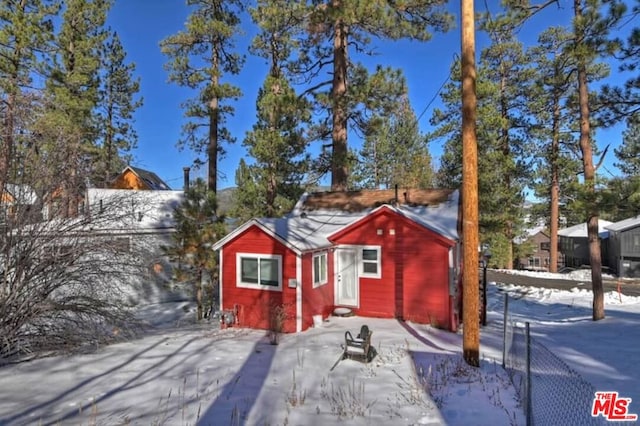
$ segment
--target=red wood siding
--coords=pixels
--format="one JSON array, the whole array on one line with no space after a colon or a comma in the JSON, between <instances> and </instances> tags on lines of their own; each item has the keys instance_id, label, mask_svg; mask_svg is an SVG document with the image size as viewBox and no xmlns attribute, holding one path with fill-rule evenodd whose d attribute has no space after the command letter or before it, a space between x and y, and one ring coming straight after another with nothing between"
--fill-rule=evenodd
<instances>
[{"instance_id":1,"label":"red wood siding","mask_svg":"<svg viewBox=\"0 0 640 426\"><path fill-rule=\"evenodd\" d=\"M264 232L256 226L252 226L224 246L222 252L222 301L224 310L238 309L239 326L263 329L269 329L269 311L272 306L285 305L287 317L284 332L296 332L296 288L288 288L288 280L296 278L296 254L277 240ZM246 253L282 256L282 291L276 291L237 287L236 253Z\"/></svg>"},{"instance_id":2,"label":"red wood siding","mask_svg":"<svg viewBox=\"0 0 640 426\"><path fill-rule=\"evenodd\" d=\"M401 253L397 254L403 270L401 284L403 288L403 307L402 311L404 319L421 323L427 323L438 327L447 328L449 324L450 309L449 288L449 247L445 246L429 232L421 232L408 226L404 226L398 238L403 240Z\"/></svg>"},{"instance_id":3,"label":"red wood siding","mask_svg":"<svg viewBox=\"0 0 640 426\"><path fill-rule=\"evenodd\" d=\"M359 308L355 310L356 315L393 318L393 317L450 328L449 271L449 247L453 243L439 235L389 210L382 209L344 232L338 233L335 240L336 244L355 245L372 245L381 247L381 279L359 277Z\"/></svg>"},{"instance_id":4,"label":"red wood siding","mask_svg":"<svg viewBox=\"0 0 640 426\"><path fill-rule=\"evenodd\" d=\"M327 317L332 313L334 306L334 291L333 276L334 272L333 261L333 253L327 249L327 274L328 282L316 288L313 287L313 253L305 253L302 260L302 281L303 285L302 290L302 331L313 326L313 315L322 315L323 319Z\"/></svg>"},{"instance_id":5,"label":"red wood siding","mask_svg":"<svg viewBox=\"0 0 640 426\"><path fill-rule=\"evenodd\" d=\"M395 228L395 219L388 211L383 214L373 216L368 220L363 221L348 232L339 236L335 243L349 245L369 245L381 247L381 278L359 277L359 307L353 311L358 315L364 316L390 318L394 317L395 292L394 283L395 269L394 254L395 238L389 235L389 229ZM377 229L383 229L382 235L378 235Z\"/></svg>"}]
</instances>

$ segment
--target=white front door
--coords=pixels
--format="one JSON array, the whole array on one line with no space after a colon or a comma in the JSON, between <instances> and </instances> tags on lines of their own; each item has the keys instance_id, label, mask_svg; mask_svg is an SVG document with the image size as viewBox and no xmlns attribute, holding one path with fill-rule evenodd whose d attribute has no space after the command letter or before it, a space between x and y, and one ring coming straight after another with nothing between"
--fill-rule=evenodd
<instances>
[{"instance_id":1,"label":"white front door","mask_svg":"<svg viewBox=\"0 0 640 426\"><path fill-rule=\"evenodd\" d=\"M336 291L337 292L336 301L337 305L344 305L358 307L358 298L357 253L355 249L351 248L339 248L336 250L337 256L337 265L336 278L337 282Z\"/></svg>"}]
</instances>

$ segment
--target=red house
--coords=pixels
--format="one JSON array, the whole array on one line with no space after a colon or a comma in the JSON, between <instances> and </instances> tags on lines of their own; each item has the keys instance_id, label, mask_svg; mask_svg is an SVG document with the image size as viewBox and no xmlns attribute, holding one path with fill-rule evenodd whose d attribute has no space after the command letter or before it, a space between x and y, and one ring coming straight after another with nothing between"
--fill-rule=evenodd
<instances>
[{"instance_id":1,"label":"red house","mask_svg":"<svg viewBox=\"0 0 640 426\"><path fill-rule=\"evenodd\" d=\"M223 312L233 312L236 325L267 330L275 311L283 313L285 333L305 330L314 324L314 319L326 318L338 307L347 307L360 316L395 318L430 324L453 331L458 328L461 272L461 250L459 234L459 192L450 190L406 190L399 195L397 190L364 190L351 192L326 192L304 195L290 214L283 218L252 219L236 229L214 245L214 249L220 251L221 307Z\"/></svg>"}]
</instances>

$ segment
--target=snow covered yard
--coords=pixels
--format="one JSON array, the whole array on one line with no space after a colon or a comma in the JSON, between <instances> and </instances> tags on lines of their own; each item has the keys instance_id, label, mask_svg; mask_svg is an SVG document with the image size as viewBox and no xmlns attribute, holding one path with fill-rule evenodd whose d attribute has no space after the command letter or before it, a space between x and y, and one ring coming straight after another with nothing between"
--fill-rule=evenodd
<instances>
[{"instance_id":1,"label":"snow covered yard","mask_svg":"<svg viewBox=\"0 0 640 426\"><path fill-rule=\"evenodd\" d=\"M269 344L264 332L240 329L212 330L194 328L169 331L130 342L109 346L90 354L47 358L0 369L0 424L196 424L337 424L346 422L350 424L409 424L478 423L478 418L487 418L487 425L501 419L500 423L509 424L510 416L519 418L519 411L507 378L497 363L485 360L479 373L467 367L460 358L461 336L423 326L395 321L354 317L350 318L332 318L321 327L296 335L285 335L278 346ZM342 360L331 373L330 368L339 357L345 330L357 331L364 322L373 330L372 342L378 354L369 365L353 360ZM433 399L425 393L425 386L433 388Z\"/></svg>"},{"instance_id":2,"label":"snow covered yard","mask_svg":"<svg viewBox=\"0 0 640 426\"><path fill-rule=\"evenodd\" d=\"M462 336L422 325L374 318L331 318L319 328L283 337L279 345L270 345L263 331L238 329L216 330L210 323L204 326L182 325L161 329L140 339L104 347L92 353L47 358L0 368L0 425L46 424L81 425L157 424L177 425L198 424L296 425L301 424L374 424L523 425L526 421L507 375L501 368L503 292L513 295L509 308L518 321L530 321L532 334L599 390L612 390L632 399L630 413L640 413L640 349L640 299L608 293L606 297L607 319L595 323L590 320L591 293L578 284L572 292L490 283L489 292L488 326L481 328L481 369L468 368L461 358ZM329 371L340 355L346 329L356 333L364 323L373 331L372 343L378 354L369 365L346 359ZM185 314L183 306L153 305L148 312L151 324L178 323Z\"/></svg>"}]
</instances>

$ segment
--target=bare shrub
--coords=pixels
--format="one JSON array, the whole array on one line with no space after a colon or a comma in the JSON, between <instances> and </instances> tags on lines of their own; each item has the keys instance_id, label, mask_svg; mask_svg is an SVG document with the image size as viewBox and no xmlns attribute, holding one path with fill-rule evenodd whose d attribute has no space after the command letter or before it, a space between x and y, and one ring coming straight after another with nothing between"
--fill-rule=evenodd
<instances>
[{"instance_id":1,"label":"bare shrub","mask_svg":"<svg viewBox=\"0 0 640 426\"><path fill-rule=\"evenodd\" d=\"M295 407L300 405L304 405L306 398L306 390L298 390L296 380L295 374L295 370L292 372L293 376L292 387L290 391L287 395L286 402L290 407Z\"/></svg>"},{"instance_id":2,"label":"bare shrub","mask_svg":"<svg viewBox=\"0 0 640 426\"><path fill-rule=\"evenodd\" d=\"M345 387L341 387L335 388L332 382L329 387L329 385L324 377L321 383L321 397L329 402L332 414L336 415L341 419L359 417L363 417L371 413L371 409L377 400L367 401L365 395L365 387L364 382L360 381L357 385L355 379Z\"/></svg>"},{"instance_id":3,"label":"bare shrub","mask_svg":"<svg viewBox=\"0 0 640 426\"><path fill-rule=\"evenodd\" d=\"M287 306L286 304L278 304L274 303L269 306L269 310L268 314L269 318L269 338L271 344L276 345L279 343L280 336L284 330L285 325L286 321L289 317Z\"/></svg>"},{"instance_id":4,"label":"bare shrub","mask_svg":"<svg viewBox=\"0 0 640 426\"><path fill-rule=\"evenodd\" d=\"M5 216L0 241L0 362L15 357L36 354L46 351L68 350L97 345L128 337L134 334L137 326L130 306L132 295L136 290L131 284L145 280L153 245L140 235L142 227L163 220L165 217L151 217L158 212L148 201L138 199L134 191L115 191L93 199L86 194L76 214L68 214L66 206L62 215L55 204L55 185L33 190L38 201L29 205L14 206L13 211Z\"/></svg>"}]
</instances>

